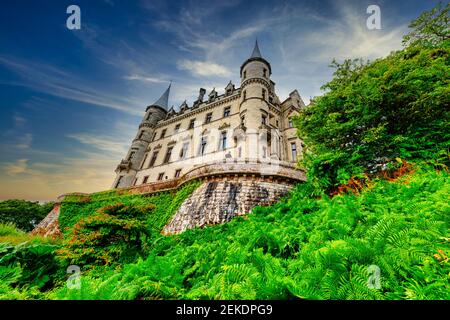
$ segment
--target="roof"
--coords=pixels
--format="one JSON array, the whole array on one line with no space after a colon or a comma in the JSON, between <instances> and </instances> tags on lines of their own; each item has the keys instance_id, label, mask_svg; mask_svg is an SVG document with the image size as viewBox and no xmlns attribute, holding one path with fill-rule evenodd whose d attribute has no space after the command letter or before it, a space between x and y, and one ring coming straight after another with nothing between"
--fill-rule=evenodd
<instances>
[{"instance_id":1,"label":"roof","mask_svg":"<svg viewBox=\"0 0 450 320\"><path fill-rule=\"evenodd\" d=\"M169 84L169 86L166 90L156 102L151 105L153 106L157 106L162 108L165 110L169 109L168 108L168 101L170 92L171 84Z\"/></svg>"},{"instance_id":2,"label":"roof","mask_svg":"<svg viewBox=\"0 0 450 320\"><path fill-rule=\"evenodd\" d=\"M262 58L258 44L258 43L257 39L255 42L255 46L253 50L252 54L250 58Z\"/></svg>"}]
</instances>

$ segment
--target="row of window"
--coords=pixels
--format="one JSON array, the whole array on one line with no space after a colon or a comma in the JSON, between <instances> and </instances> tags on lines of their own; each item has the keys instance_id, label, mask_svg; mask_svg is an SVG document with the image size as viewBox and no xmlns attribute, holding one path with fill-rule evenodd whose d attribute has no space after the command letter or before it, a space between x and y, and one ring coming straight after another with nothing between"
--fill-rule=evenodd
<instances>
[{"instance_id":1,"label":"row of window","mask_svg":"<svg viewBox=\"0 0 450 320\"><path fill-rule=\"evenodd\" d=\"M223 131L220 136L219 145L219 150L224 150L228 147L227 143L228 139L226 131ZM179 157L180 161L186 159L188 151L189 146L189 142L185 142L180 150ZM202 137L200 142L198 156L202 156L205 154L207 143L206 137ZM171 159L174 146L170 146L167 150L165 156L163 160L163 164L169 163L170 159ZM149 164L147 168L153 167L154 166L159 154L159 151L154 151L150 160ZM131 161L135 154L135 151L131 151L129 159ZM147 159L147 153L142 162L141 169L142 169Z\"/></svg>"},{"instance_id":2,"label":"row of window","mask_svg":"<svg viewBox=\"0 0 450 320\"><path fill-rule=\"evenodd\" d=\"M158 181L162 181L163 180L165 176L165 172L161 172L160 174L159 172L157 179ZM179 178L181 174L182 169L178 169L175 171L174 178ZM148 182L149 176L144 176L141 184L145 184ZM133 183L133 185L136 185L138 179L136 178ZM168 178L166 175L166 179Z\"/></svg>"},{"instance_id":3,"label":"row of window","mask_svg":"<svg viewBox=\"0 0 450 320\"><path fill-rule=\"evenodd\" d=\"M223 113L223 117L225 118L230 116L231 114L231 107L225 107ZM205 119L204 124L209 124L212 120L212 113L207 113ZM196 118L192 119L191 119L188 126L188 130L193 129L195 125L195 122ZM163 139L166 135L167 131L167 129L163 129L160 134L159 139ZM181 124L177 124L174 129L174 134L178 133L181 126ZM157 136L157 132L154 132L151 142L155 141L155 140ZM143 134L141 134L140 139L142 135Z\"/></svg>"}]
</instances>

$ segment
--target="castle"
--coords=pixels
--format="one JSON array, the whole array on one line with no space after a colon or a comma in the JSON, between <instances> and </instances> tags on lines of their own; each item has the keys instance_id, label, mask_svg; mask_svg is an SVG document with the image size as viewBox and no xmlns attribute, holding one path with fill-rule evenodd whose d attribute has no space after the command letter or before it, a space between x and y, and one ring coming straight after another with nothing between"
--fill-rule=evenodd
<instances>
[{"instance_id":1,"label":"castle","mask_svg":"<svg viewBox=\"0 0 450 320\"><path fill-rule=\"evenodd\" d=\"M197 100L190 107L185 100L177 112L168 106L170 86L156 102L146 108L146 112L136 135L126 156L117 166L115 179L112 188L123 188L179 179L188 174L194 177L193 170L218 163L243 164L239 170L238 174L252 173L257 165L256 172L276 171L283 167L288 168L294 166L302 151L302 142L297 136L291 119L305 105L296 89L291 92L288 98L281 102L275 91L275 84L271 79L272 70L270 64L261 54L257 40L252 54L240 67L241 86L237 89L231 81L226 85L224 93L219 95L215 88L205 98L206 90L201 88ZM228 169L222 165L213 174L220 174Z\"/></svg>"},{"instance_id":2,"label":"castle","mask_svg":"<svg viewBox=\"0 0 450 320\"><path fill-rule=\"evenodd\" d=\"M115 179L112 188L119 194L152 194L156 192L176 190L185 183L192 181L200 181L200 185L181 205L162 231L166 234L176 234L188 229L227 222L236 216L247 214L256 206L272 204L288 193L292 186L306 179L303 171L299 170L296 165L298 159L302 154L303 143L297 136L292 119L305 105L298 92L294 90L285 101L280 101L275 92L275 84L270 78L272 72L270 63L263 58L256 41L252 54L240 67L241 86L237 88L230 81L221 96L214 88L205 99L206 89L200 89L198 99L189 107L185 100L178 112L168 106L170 86L158 100L147 108L136 135L126 156L117 166ZM72 193L60 196L48 216L35 228L34 233L46 236L60 235L58 219L62 201L68 196L75 197L81 201L91 201L91 194Z\"/></svg>"}]
</instances>

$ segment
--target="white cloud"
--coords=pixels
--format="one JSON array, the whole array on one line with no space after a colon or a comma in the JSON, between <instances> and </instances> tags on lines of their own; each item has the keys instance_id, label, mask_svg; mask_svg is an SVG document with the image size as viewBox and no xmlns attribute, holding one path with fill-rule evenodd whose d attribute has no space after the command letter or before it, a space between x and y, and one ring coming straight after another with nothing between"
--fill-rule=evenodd
<instances>
[{"instance_id":1,"label":"white cloud","mask_svg":"<svg viewBox=\"0 0 450 320\"><path fill-rule=\"evenodd\" d=\"M147 82L156 83L167 83L167 80L162 79L153 77L143 76L134 74L134 75L125 76L124 78L127 80L134 80Z\"/></svg>"},{"instance_id":2,"label":"white cloud","mask_svg":"<svg viewBox=\"0 0 450 320\"><path fill-rule=\"evenodd\" d=\"M14 176L23 173L27 172L27 165L28 159L19 159L14 163L10 163L6 164L5 169L4 169L7 175Z\"/></svg>"},{"instance_id":3,"label":"white cloud","mask_svg":"<svg viewBox=\"0 0 450 320\"><path fill-rule=\"evenodd\" d=\"M180 60L177 65L179 69L184 70L188 70L193 74L199 76L213 76L226 77L231 75L231 72L225 67L216 63L207 61Z\"/></svg>"},{"instance_id":4,"label":"white cloud","mask_svg":"<svg viewBox=\"0 0 450 320\"><path fill-rule=\"evenodd\" d=\"M127 144L130 144L121 137L114 137L98 135L91 134L85 133L79 133L75 134L68 134L67 137L77 140L79 142L91 147L95 148L99 150L105 151L112 155L115 155L118 160L121 155L122 157L127 150Z\"/></svg>"}]
</instances>

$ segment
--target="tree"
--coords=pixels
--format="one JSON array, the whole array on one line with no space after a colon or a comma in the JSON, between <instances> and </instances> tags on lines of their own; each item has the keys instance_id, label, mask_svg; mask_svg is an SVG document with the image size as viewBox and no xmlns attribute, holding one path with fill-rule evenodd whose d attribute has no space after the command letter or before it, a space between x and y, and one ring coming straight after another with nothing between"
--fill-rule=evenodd
<instances>
[{"instance_id":1,"label":"tree","mask_svg":"<svg viewBox=\"0 0 450 320\"><path fill-rule=\"evenodd\" d=\"M0 202L0 223L10 223L14 224L18 228L24 231L28 232L32 230L51 210L54 204L51 202L43 204L39 204L39 202L34 202L23 200L19 200L15 199L13 200L8 200Z\"/></svg>"},{"instance_id":2,"label":"tree","mask_svg":"<svg viewBox=\"0 0 450 320\"><path fill-rule=\"evenodd\" d=\"M342 65L333 60L332 66L335 70L333 79L321 88L329 90L323 95L314 99L309 107L303 110L295 121L300 137L304 139L306 146L304 160L302 164L308 171L309 178L318 186L329 190L348 181L352 177L362 178L367 174L372 174L393 166L401 159L412 159L433 160L441 166L449 166L449 157L450 133L448 127L450 120L450 85L448 75L450 71L450 40L444 37L438 38L439 29L433 26L441 26L448 21L447 15L440 12L448 12L447 8L440 11L433 10L429 13L422 14L430 24L419 22L411 24L417 27L411 34L422 35L420 39L432 41L433 46L425 46L419 41L400 51L391 53L388 57L367 63L359 59L343 61ZM428 30L438 30L435 34Z\"/></svg>"},{"instance_id":3,"label":"tree","mask_svg":"<svg viewBox=\"0 0 450 320\"><path fill-rule=\"evenodd\" d=\"M415 45L430 46L434 46L438 45L444 41L450 39L450 27L449 29L450 19L449 15L450 7L450 3L447 3L444 8L440 2L436 7L429 11L424 12L416 19L410 23L409 27L413 29L411 32L404 37L403 42L405 46Z\"/></svg>"}]
</instances>

